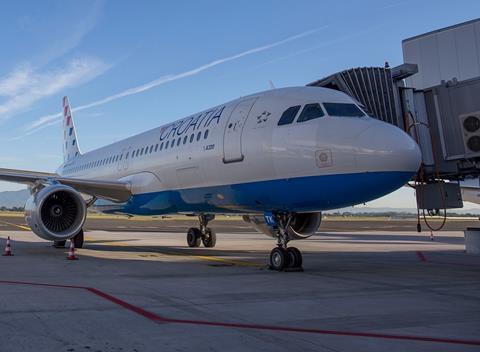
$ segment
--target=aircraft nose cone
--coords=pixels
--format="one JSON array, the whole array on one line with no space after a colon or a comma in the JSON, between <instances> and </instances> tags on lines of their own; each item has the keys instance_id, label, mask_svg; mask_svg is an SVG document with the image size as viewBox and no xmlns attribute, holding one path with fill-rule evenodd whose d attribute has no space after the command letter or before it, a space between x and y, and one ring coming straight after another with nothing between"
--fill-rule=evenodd
<instances>
[{"instance_id":1,"label":"aircraft nose cone","mask_svg":"<svg viewBox=\"0 0 480 352\"><path fill-rule=\"evenodd\" d=\"M356 157L357 161L357 167L363 168L367 172L372 171L395 172L410 173L410 177L417 172L421 163L421 151L417 144L410 136L400 129L392 125L381 122L375 122L374 126L370 127L358 137L359 147Z\"/></svg>"}]
</instances>

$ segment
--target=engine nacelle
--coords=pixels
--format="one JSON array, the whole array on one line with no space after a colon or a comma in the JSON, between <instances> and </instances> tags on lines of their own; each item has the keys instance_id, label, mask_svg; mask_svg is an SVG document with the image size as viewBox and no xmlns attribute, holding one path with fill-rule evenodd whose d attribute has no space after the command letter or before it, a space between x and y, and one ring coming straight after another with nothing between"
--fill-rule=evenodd
<instances>
[{"instance_id":1,"label":"engine nacelle","mask_svg":"<svg viewBox=\"0 0 480 352\"><path fill-rule=\"evenodd\" d=\"M305 239L314 234L320 226L322 217L320 213L298 213L292 216L293 218L287 230L290 239ZM265 234L271 237L276 237L274 228L267 224L263 216L258 216L244 215L243 220L251 224L256 230Z\"/></svg>"},{"instance_id":2,"label":"engine nacelle","mask_svg":"<svg viewBox=\"0 0 480 352\"><path fill-rule=\"evenodd\" d=\"M25 208L25 214L26 222L35 234L46 240L64 240L74 237L82 228L86 218L87 211L86 202L78 192L72 188L64 185L56 184L43 188L34 194L27 200Z\"/></svg>"}]
</instances>

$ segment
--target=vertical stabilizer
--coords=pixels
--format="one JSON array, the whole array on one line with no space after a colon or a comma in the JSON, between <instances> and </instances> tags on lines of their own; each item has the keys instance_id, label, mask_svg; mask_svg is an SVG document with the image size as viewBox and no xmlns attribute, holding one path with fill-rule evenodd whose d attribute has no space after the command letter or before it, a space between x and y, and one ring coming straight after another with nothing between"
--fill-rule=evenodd
<instances>
[{"instance_id":1,"label":"vertical stabilizer","mask_svg":"<svg viewBox=\"0 0 480 352\"><path fill-rule=\"evenodd\" d=\"M64 161L65 163L71 160L77 156L81 154L79 147L74 123L68 98L66 95L63 99L63 116L64 138Z\"/></svg>"}]
</instances>

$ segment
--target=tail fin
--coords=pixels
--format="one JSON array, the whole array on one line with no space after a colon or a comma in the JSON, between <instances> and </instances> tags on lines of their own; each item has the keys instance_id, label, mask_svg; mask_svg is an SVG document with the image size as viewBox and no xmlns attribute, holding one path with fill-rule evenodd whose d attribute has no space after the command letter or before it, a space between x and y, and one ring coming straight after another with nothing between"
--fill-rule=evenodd
<instances>
[{"instance_id":1,"label":"tail fin","mask_svg":"<svg viewBox=\"0 0 480 352\"><path fill-rule=\"evenodd\" d=\"M68 97L65 96L63 99L63 115L64 119L63 123L64 131L64 162L70 161L77 156L81 154L79 147L74 123L71 111L69 102Z\"/></svg>"}]
</instances>

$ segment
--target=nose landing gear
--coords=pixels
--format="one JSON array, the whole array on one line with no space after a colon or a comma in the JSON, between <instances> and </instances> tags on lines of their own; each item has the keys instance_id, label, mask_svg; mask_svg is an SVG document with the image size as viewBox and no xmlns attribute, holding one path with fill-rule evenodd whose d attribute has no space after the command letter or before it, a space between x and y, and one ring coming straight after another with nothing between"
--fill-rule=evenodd
<instances>
[{"instance_id":1,"label":"nose landing gear","mask_svg":"<svg viewBox=\"0 0 480 352\"><path fill-rule=\"evenodd\" d=\"M202 242L205 248L211 248L215 247L216 243L216 232L212 229L207 226L208 222L212 221L215 217L214 215L208 215L201 214L199 217L200 228L190 228L187 233L187 243L190 248L199 247Z\"/></svg>"},{"instance_id":2,"label":"nose landing gear","mask_svg":"<svg viewBox=\"0 0 480 352\"><path fill-rule=\"evenodd\" d=\"M292 214L277 214L274 215L277 227L276 229L277 247L272 250L270 254L270 269L278 271L303 271L302 263L304 262L300 250L295 247L287 247L288 243L291 239L288 233L288 229L293 218Z\"/></svg>"}]
</instances>

